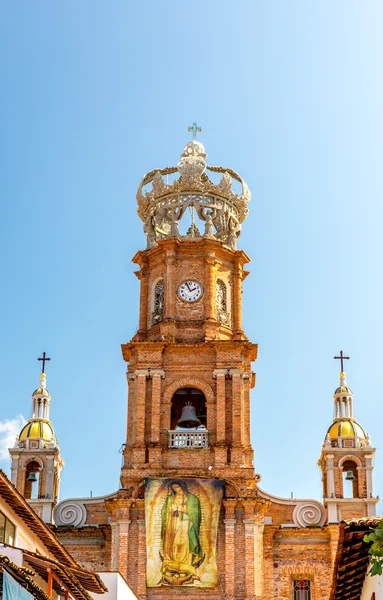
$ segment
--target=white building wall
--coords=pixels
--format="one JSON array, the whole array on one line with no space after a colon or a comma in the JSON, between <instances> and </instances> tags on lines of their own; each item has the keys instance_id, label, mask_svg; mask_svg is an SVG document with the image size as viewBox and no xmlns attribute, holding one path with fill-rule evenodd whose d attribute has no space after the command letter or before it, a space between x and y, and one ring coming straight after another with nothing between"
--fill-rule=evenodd
<instances>
[{"instance_id":1,"label":"white building wall","mask_svg":"<svg viewBox=\"0 0 383 600\"><path fill-rule=\"evenodd\" d=\"M365 581L363 586L362 593L360 597L361 600L371 600L373 597L373 593L375 593L375 600L383 600L383 577L377 575L373 577L366 575Z\"/></svg>"},{"instance_id":2,"label":"white building wall","mask_svg":"<svg viewBox=\"0 0 383 600\"><path fill-rule=\"evenodd\" d=\"M98 574L107 587L109 591L103 594L97 594L93 593L91 594L95 600L137 600L137 597L120 574L115 572L100 572Z\"/></svg>"}]
</instances>

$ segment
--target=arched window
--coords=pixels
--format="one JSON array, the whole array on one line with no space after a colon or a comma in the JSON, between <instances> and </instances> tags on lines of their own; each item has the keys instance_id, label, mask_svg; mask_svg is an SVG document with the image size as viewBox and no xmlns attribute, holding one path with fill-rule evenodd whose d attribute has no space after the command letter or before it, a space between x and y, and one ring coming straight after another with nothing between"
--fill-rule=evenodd
<instances>
[{"instance_id":1,"label":"arched window","mask_svg":"<svg viewBox=\"0 0 383 600\"><path fill-rule=\"evenodd\" d=\"M351 460L346 460L342 465L342 471L343 493L343 498L359 498L358 483L358 476L357 465Z\"/></svg>"},{"instance_id":2,"label":"arched window","mask_svg":"<svg viewBox=\"0 0 383 600\"><path fill-rule=\"evenodd\" d=\"M26 465L25 478L24 497L27 499L37 499L39 495L39 482L40 466L37 461L31 461Z\"/></svg>"},{"instance_id":3,"label":"arched window","mask_svg":"<svg viewBox=\"0 0 383 600\"><path fill-rule=\"evenodd\" d=\"M204 395L200 390L193 388L181 388L173 395L171 409L171 430L176 430L177 427L190 429L190 427L186 427L179 423L184 407L189 407L192 409L190 413L195 414L201 425L193 427L195 430L199 427L206 428L206 399Z\"/></svg>"},{"instance_id":4,"label":"arched window","mask_svg":"<svg viewBox=\"0 0 383 600\"><path fill-rule=\"evenodd\" d=\"M227 288L225 282L221 279L217 279L216 284L216 312L217 320L225 324L229 324L228 302L227 295Z\"/></svg>"},{"instance_id":5,"label":"arched window","mask_svg":"<svg viewBox=\"0 0 383 600\"><path fill-rule=\"evenodd\" d=\"M153 293L152 316L152 325L155 325L163 320L164 316L164 299L165 293L164 280L160 279L155 285Z\"/></svg>"}]
</instances>

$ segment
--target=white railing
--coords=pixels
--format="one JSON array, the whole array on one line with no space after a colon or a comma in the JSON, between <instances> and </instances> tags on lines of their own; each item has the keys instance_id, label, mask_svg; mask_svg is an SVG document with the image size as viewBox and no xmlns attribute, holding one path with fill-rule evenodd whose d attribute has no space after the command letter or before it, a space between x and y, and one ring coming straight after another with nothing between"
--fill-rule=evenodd
<instances>
[{"instance_id":1,"label":"white railing","mask_svg":"<svg viewBox=\"0 0 383 600\"><path fill-rule=\"evenodd\" d=\"M169 431L169 442L168 447L171 448L191 448L189 449L208 448L208 431L204 430L184 431L175 430L173 431Z\"/></svg>"}]
</instances>

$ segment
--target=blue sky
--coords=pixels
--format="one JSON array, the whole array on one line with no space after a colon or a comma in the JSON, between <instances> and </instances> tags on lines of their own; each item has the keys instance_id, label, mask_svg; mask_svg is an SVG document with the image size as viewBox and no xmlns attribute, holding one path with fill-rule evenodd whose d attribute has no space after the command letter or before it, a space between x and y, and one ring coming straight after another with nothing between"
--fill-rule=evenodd
<instances>
[{"instance_id":1,"label":"blue sky","mask_svg":"<svg viewBox=\"0 0 383 600\"><path fill-rule=\"evenodd\" d=\"M187 126L198 120L210 163L238 169L252 190L252 200L239 245L251 256L251 275L244 284L244 326L249 339L259 344L256 387L252 396L252 434L256 471L262 474L262 487L275 495L321 498L320 474L316 465L324 435L333 418L333 392L338 383L339 366L332 358L342 348L351 358L347 365L348 382L354 391L355 415L378 447L375 472L375 491L383 493L383 466L381 380L383 319L382 314L382 214L383 97L382 76L383 44L383 5L377 1L261 1L127 2L121 1L19 2L0 8L1 233L0 237L2 341L0 352L2 381L0 437L12 428L4 421L30 415L30 396L39 379L38 357L44 349L52 358L47 369L47 383L52 396L51 415L66 464L62 477L61 498L110 493L118 487L121 458L118 451L125 438L127 388L120 344L129 340L137 330L138 285L130 259L145 243L134 196L142 175L153 168L175 164L189 136ZM0 465L8 470L8 459L2 458Z\"/></svg>"}]
</instances>

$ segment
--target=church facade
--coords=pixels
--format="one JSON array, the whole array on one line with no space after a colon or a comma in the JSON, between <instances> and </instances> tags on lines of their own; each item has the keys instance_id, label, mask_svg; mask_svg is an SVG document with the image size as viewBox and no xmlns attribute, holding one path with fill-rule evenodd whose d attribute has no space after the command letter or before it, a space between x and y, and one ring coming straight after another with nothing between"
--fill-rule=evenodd
<instances>
[{"instance_id":1,"label":"church facade","mask_svg":"<svg viewBox=\"0 0 383 600\"><path fill-rule=\"evenodd\" d=\"M104 497L57 501L60 473L63 463L49 416L50 396L45 387L45 376L32 398L34 414L10 451L12 458L12 480L45 520L54 522L59 539L80 564L94 571L120 571L140 600L160 598L170 600L182 596L195 600L329 600L341 520L374 516L378 500L373 493L373 448L370 439L354 418L352 390L347 386L343 368L334 397L334 419L325 436L318 464L322 471L324 501L278 498L260 489L260 475L255 472L250 437L250 394L256 383L253 364L257 357L257 345L247 339L242 322L242 281L250 274L245 268L250 259L244 251L237 249L238 236L248 213L250 192L242 177L232 170L207 165L204 146L194 138L186 147L177 166L151 171L142 180L137 193L138 213L143 222L148 246L133 257L140 286L139 330L131 341L121 346L127 366L128 416L120 489ZM180 233L181 221L190 212L192 224L184 235ZM38 477L37 497L32 498L32 485Z\"/></svg>"}]
</instances>

